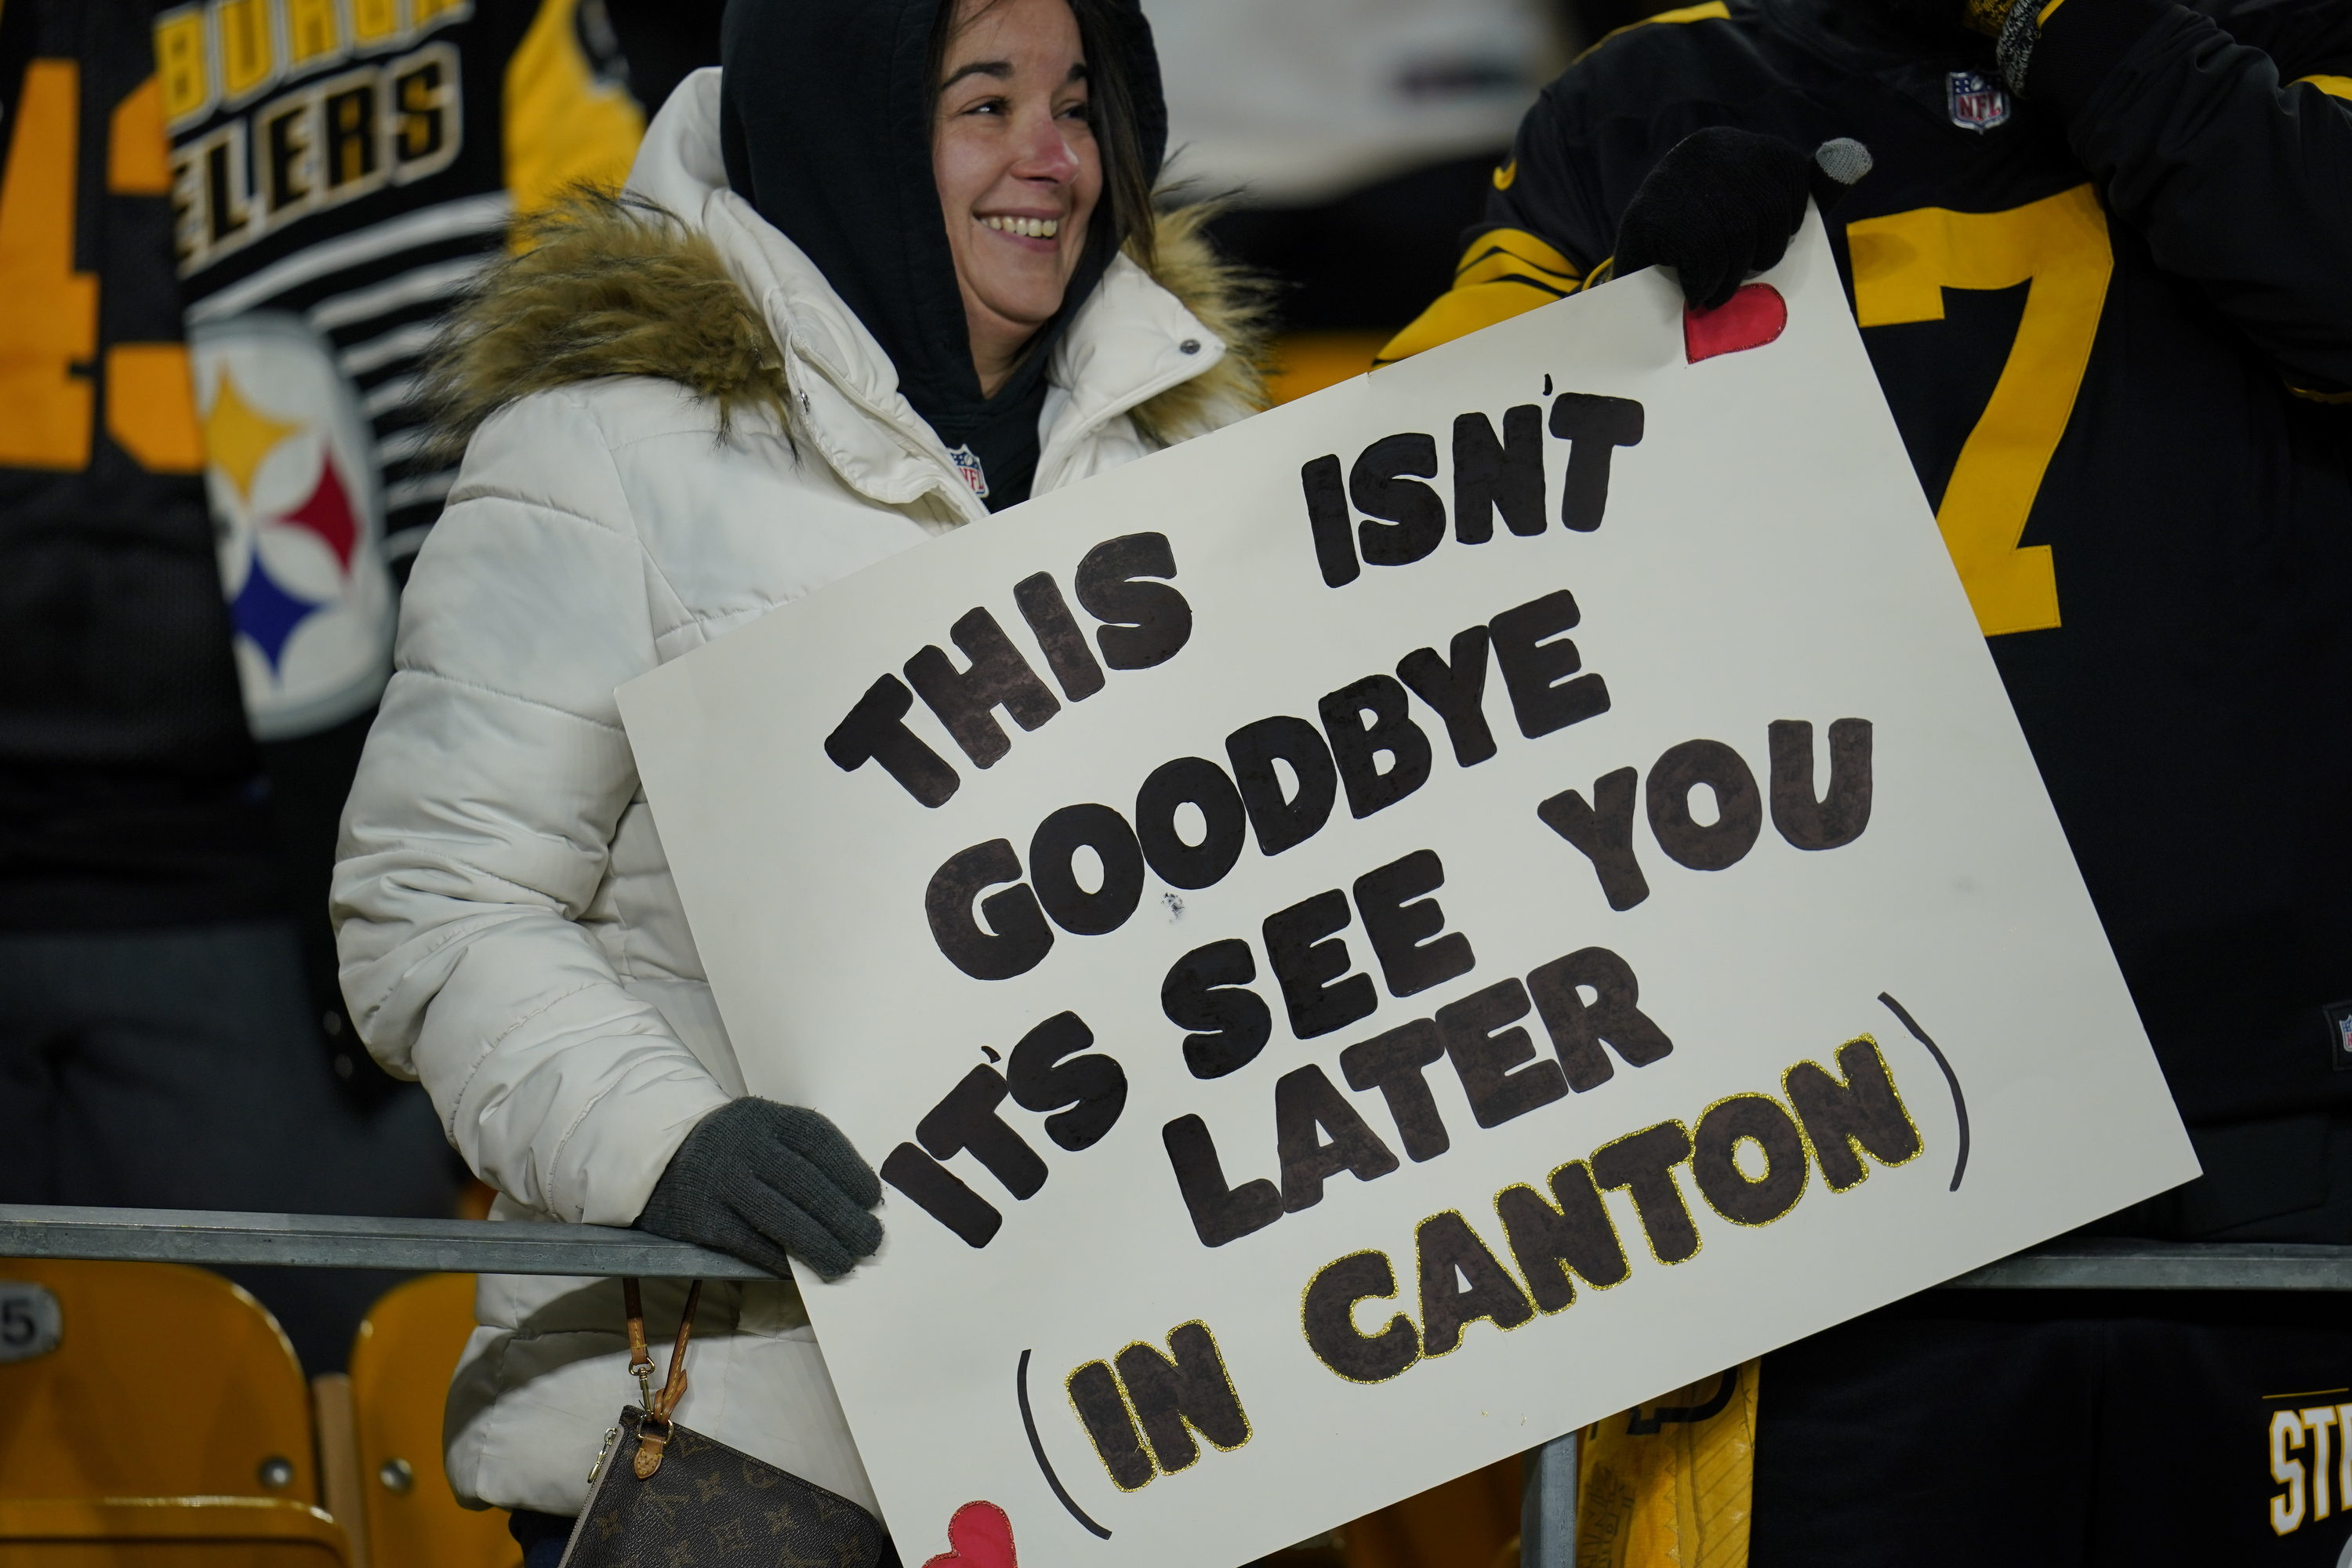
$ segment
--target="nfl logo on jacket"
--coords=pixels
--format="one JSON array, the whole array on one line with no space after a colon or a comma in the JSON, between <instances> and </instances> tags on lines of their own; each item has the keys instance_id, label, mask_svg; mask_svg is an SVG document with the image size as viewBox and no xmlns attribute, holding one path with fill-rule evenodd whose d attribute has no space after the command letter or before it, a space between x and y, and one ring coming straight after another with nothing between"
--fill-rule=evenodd
<instances>
[{"instance_id":1,"label":"nfl logo on jacket","mask_svg":"<svg viewBox=\"0 0 2352 1568\"><path fill-rule=\"evenodd\" d=\"M1950 119L1955 125L1975 131L1988 131L2005 123L2011 115L2011 103L2003 88L1973 71L1955 70L1948 73L1948 95Z\"/></svg>"}]
</instances>

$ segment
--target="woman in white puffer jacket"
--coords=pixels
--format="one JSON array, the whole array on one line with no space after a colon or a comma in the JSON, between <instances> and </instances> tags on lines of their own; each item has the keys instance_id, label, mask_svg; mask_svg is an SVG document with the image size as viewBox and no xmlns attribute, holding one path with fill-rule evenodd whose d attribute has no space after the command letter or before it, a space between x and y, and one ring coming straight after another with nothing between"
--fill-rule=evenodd
<instances>
[{"instance_id":1,"label":"woman in white puffer jacket","mask_svg":"<svg viewBox=\"0 0 2352 1568\"><path fill-rule=\"evenodd\" d=\"M1263 403L1249 298L1181 213L1154 218L1150 199L1165 132L1147 27L1129 0L735 0L722 68L688 78L655 121L622 201L582 198L476 291L445 346L438 376L448 431L469 443L457 485L405 590L395 671L346 810L333 895L345 992L369 1047L390 1070L423 1079L458 1151L498 1192L497 1218L631 1225L721 1247L781 1273L787 1250L833 1274L878 1244L874 1176L821 1115L746 1100L615 711L616 686L852 571L1001 509L1241 417ZM485 1277L446 1426L449 1474L461 1500L513 1510L533 1566L559 1552L605 1426L633 1393L615 1281ZM683 1423L871 1508L874 1500L792 1283L706 1289ZM648 1282L649 1315L675 1323L678 1299Z\"/></svg>"}]
</instances>

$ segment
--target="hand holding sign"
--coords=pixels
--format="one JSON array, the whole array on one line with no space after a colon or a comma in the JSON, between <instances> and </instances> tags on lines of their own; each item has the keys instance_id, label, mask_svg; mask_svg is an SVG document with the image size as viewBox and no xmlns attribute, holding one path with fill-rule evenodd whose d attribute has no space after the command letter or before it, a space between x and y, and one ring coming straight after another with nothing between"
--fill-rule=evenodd
<instances>
[{"instance_id":1,"label":"hand holding sign","mask_svg":"<svg viewBox=\"0 0 2352 1568\"><path fill-rule=\"evenodd\" d=\"M819 1107L882 1164L886 1241L873 1263L804 1293L868 1468L903 1549L986 1552L958 1510L982 1498L1008 1515L1028 1565L1235 1563L2121 1206L2192 1173L2185 1139L1873 379L1817 225L1758 291L1686 323L1679 294L1655 276L1628 278L895 557L625 689L629 734L746 1077L755 1091Z\"/></svg>"}]
</instances>

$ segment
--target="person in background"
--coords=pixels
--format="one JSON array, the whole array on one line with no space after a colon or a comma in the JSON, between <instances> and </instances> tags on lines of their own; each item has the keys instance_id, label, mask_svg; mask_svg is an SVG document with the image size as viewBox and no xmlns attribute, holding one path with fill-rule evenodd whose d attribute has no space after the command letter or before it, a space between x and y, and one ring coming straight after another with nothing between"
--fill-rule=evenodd
<instances>
[{"instance_id":1,"label":"person in background","mask_svg":"<svg viewBox=\"0 0 2352 1568\"><path fill-rule=\"evenodd\" d=\"M421 1096L363 1110L339 1095L303 979L261 766L242 708L201 470L205 462L173 264L173 179L148 0L10 0L0 11L0 1202L446 1215L456 1183ZM274 1310L311 1372L341 1368L361 1314L386 1277L324 1270L230 1269Z\"/></svg>"},{"instance_id":2,"label":"person in background","mask_svg":"<svg viewBox=\"0 0 2352 1568\"><path fill-rule=\"evenodd\" d=\"M268 788L274 873L295 932L310 1015L353 1115L384 1129L360 1189L273 1200L269 1206L446 1214L448 1180L462 1174L420 1095L383 1073L358 1043L341 997L325 907L337 823L389 665L399 585L455 475L428 458L416 393L421 354L457 292L502 250L512 215L543 208L575 180L618 186L644 129L601 0L414 0L360 7L268 0L165 8L153 20L154 99L170 139L171 242L179 268L236 668ZM359 1272L288 1285L343 1299L335 1331L343 1340L392 1276Z\"/></svg>"},{"instance_id":3,"label":"person in background","mask_svg":"<svg viewBox=\"0 0 2352 1568\"><path fill-rule=\"evenodd\" d=\"M301 0L215 3L163 10L152 25L160 110L171 137L172 233L182 282L238 674L272 792L278 846L315 1010L337 1071L355 1101L373 1108L394 1090L348 1029L324 909L337 820L389 667L398 588L454 478L454 464L431 453L417 393L422 354L454 300L504 248L511 217L544 209L575 181L618 188L644 130L604 0L408 0L353 7Z\"/></svg>"},{"instance_id":4,"label":"person in background","mask_svg":"<svg viewBox=\"0 0 2352 1568\"><path fill-rule=\"evenodd\" d=\"M746 1096L614 706L616 686L867 563L1244 416L1263 403L1250 293L1199 237L1199 213L1153 208L1165 125L1148 25L1130 0L735 0L718 70L689 76L654 121L621 200L585 198L529 232L535 247L478 279L429 384L464 466L406 588L396 664L346 813L333 890L344 987L363 1037L388 1069L422 1079L467 1163L499 1192L496 1218L627 1225L728 1250L783 1277L789 1255L832 1277L879 1246L877 1176L821 1113ZM483 1278L478 1329L449 1396L446 1463L460 1500L509 1509L533 1568L562 1555L614 1412L634 1397L618 1282ZM794 1287L787 1279L705 1289L682 1423L869 1508L874 1499ZM647 1282L655 1332L677 1321L682 1293Z\"/></svg>"},{"instance_id":5,"label":"person in background","mask_svg":"<svg viewBox=\"0 0 2352 1568\"><path fill-rule=\"evenodd\" d=\"M2192 1241L2352 1242L2352 821L2340 804L2352 766L2352 622L2341 608L2352 574L2352 6L2342 0L2259 0L2199 11L2153 0L1712 0L1633 28L1577 62L1528 113L1449 292L1382 352L1391 361L1643 267L1670 268L1694 310L1714 309L1782 254L1816 194L1852 183L1828 226L1867 351L2196 1146L2202 1179L2101 1224L2107 1233ZM2344 1541L2352 1337L2329 1302L2007 1300L1965 1291L1901 1302L1762 1359L1748 1561L1757 1564L2336 1563ZM1747 1497L1724 1492L1713 1529L1748 1531ZM1755 1363L1723 1383L1759 1398Z\"/></svg>"}]
</instances>

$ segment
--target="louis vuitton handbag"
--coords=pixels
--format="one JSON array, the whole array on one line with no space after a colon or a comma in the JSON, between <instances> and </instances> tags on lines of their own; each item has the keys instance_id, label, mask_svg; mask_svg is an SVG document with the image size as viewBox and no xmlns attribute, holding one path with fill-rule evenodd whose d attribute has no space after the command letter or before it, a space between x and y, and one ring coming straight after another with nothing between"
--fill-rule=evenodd
<instances>
[{"instance_id":1,"label":"louis vuitton handbag","mask_svg":"<svg viewBox=\"0 0 2352 1568\"><path fill-rule=\"evenodd\" d=\"M632 1363L643 1404L625 1407L600 1451L588 1500L562 1561L562 1568L634 1568L688 1561L709 1568L739 1563L804 1568L898 1568L898 1559L878 1520L851 1500L678 1425L671 1417L687 1387L686 1353L702 1285L697 1280L688 1295L667 1380L657 1394L653 1389L638 1280L623 1280Z\"/></svg>"}]
</instances>

